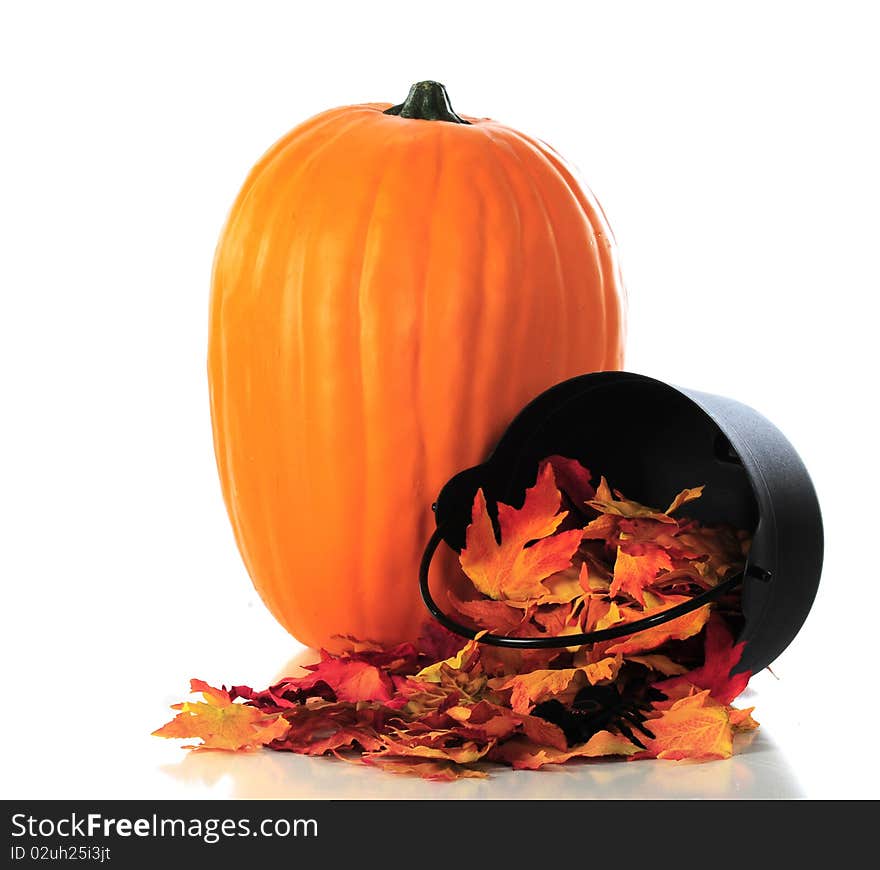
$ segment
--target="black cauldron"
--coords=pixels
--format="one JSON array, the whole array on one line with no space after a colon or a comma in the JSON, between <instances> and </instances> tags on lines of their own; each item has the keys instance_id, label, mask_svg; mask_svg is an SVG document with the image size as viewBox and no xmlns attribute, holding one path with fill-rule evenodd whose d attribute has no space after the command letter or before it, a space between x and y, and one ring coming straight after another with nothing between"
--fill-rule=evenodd
<instances>
[{"instance_id":1,"label":"black cauldron","mask_svg":"<svg viewBox=\"0 0 880 870\"><path fill-rule=\"evenodd\" d=\"M686 507L688 516L706 523L726 523L751 532L753 539L745 571L685 604L639 622L581 636L518 638L488 635L481 640L498 646L559 647L629 634L688 612L742 583L743 627L739 639L747 643L738 670L758 671L772 662L791 642L806 619L818 588L823 556L823 529L817 496L808 474L793 446L775 426L752 408L730 399L670 385L645 376L627 372L601 372L566 380L541 394L518 413L485 463L456 474L442 489L434 506L437 528L425 552L420 574L422 594L430 611L443 625L468 638L476 633L445 614L431 597L427 578L433 554L442 540L458 552L463 546L476 490L482 487L488 499L521 506L525 489L533 484L539 461L553 453L576 459L599 471L626 496L646 504L667 504L683 487L706 483L704 496Z\"/></svg>"}]
</instances>

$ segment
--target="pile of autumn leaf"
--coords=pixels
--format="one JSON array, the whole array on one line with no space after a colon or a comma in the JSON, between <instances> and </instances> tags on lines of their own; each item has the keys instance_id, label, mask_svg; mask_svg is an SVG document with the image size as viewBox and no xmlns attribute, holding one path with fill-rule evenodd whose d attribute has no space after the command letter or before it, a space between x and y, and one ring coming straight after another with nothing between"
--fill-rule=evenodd
<instances>
[{"instance_id":1,"label":"pile of autumn leaf","mask_svg":"<svg viewBox=\"0 0 880 870\"><path fill-rule=\"evenodd\" d=\"M733 596L662 624L612 641L559 649L513 650L467 641L430 622L418 642L386 647L349 638L339 639L343 652L326 653L301 676L286 678L262 692L243 686L215 688L198 679L190 687L205 699L175 705L176 717L154 733L164 737L201 739L198 749L247 750L261 747L310 755L333 754L396 772L443 780L485 776L489 761L530 770L579 758L615 757L709 760L731 756L734 733L758 727L750 712L730 705L748 683L749 673L733 674L743 648L732 641L740 606ZM643 506L610 489L604 477L594 490L589 472L574 460L556 456L544 460L520 510L499 502L495 521L482 491L478 491L460 560L468 591L449 592L448 605L476 628L516 637L583 633L633 621L683 602L742 568L749 536L728 527L711 527L671 515L702 494L702 487L682 491L664 512Z\"/></svg>"}]
</instances>

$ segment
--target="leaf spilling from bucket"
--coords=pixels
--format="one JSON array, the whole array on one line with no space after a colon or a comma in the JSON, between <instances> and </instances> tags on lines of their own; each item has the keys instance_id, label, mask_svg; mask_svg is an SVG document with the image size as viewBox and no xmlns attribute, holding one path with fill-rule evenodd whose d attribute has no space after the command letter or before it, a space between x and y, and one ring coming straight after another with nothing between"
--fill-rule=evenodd
<instances>
[{"instance_id":1,"label":"leaf spilling from bucket","mask_svg":"<svg viewBox=\"0 0 880 870\"><path fill-rule=\"evenodd\" d=\"M586 758L722 759L732 755L735 734L758 727L749 710L731 704L746 687L750 674L736 671L744 646L733 641L742 620L737 592L661 625L607 641L558 649L506 649L463 640L430 622L419 640L390 648L351 638L340 638L341 653L321 652L320 661L260 692L245 686L214 688L197 679L190 685L204 700L174 705L178 715L154 734L202 741L187 748L244 751L259 748L352 758L385 770L439 780L486 776L493 762L529 770ZM665 509L642 505L613 490L603 477L594 488L590 473L574 460L553 455L542 462L520 508L490 502L478 491L460 560L462 575L457 591L448 591L448 606L475 630L514 637L579 634L633 622L683 603L742 570L750 541L746 532L685 518L687 505L702 496L702 487L682 490Z\"/></svg>"}]
</instances>

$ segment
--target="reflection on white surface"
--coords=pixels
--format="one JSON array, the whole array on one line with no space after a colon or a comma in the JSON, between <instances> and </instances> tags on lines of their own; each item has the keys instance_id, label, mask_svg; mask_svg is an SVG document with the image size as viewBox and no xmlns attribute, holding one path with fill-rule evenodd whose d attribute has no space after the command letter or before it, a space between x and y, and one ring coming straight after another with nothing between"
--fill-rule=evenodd
<instances>
[{"instance_id":1,"label":"reflection on white surface","mask_svg":"<svg viewBox=\"0 0 880 870\"><path fill-rule=\"evenodd\" d=\"M534 771L515 771L500 767L491 769L487 780L464 779L453 783L436 783L388 773L361 765L328 758L316 758L264 751L239 755L216 752L192 752L176 764L163 766L164 772L179 782L201 789L208 788L234 798L437 799L492 799L749 798L799 798L805 795L782 753L765 733L738 737L737 754L729 760L704 763L653 761L586 761Z\"/></svg>"},{"instance_id":2,"label":"reflection on white surface","mask_svg":"<svg viewBox=\"0 0 880 870\"><path fill-rule=\"evenodd\" d=\"M764 727L757 732L736 736L735 755L729 760L702 763L661 761L582 760L537 771L516 771L503 767L490 767L488 780L466 779L450 783L426 781L328 757L316 758L263 750L252 753L190 752L178 763L163 765L160 769L185 792L237 798L386 799L643 799L799 798L806 795L785 755ZM277 678L295 673L298 667L317 658L313 650L303 650L287 662L278 672ZM743 699L743 706L758 703L753 689Z\"/></svg>"}]
</instances>

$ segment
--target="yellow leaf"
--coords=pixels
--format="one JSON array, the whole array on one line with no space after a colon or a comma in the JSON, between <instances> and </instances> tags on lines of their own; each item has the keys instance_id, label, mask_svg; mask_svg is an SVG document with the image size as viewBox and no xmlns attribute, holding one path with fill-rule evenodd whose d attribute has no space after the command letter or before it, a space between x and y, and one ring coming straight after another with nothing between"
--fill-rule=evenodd
<instances>
[{"instance_id":1,"label":"yellow leaf","mask_svg":"<svg viewBox=\"0 0 880 870\"><path fill-rule=\"evenodd\" d=\"M595 630L603 630L619 623L624 619L617 604L611 603L605 615L598 620L595 625Z\"/></svg>"},{"instance_id":2,"label":"yellow leaf","mask_svg":"<svg viewBox=\"0 0 880 870\"><path fill-rule=\"evenodd\" d=\"M712 700L708 690L680 699L656 718L650 719L645 725L654 735L654 739L645 739L646 751L656 758L676 760L685 759L697 759L702 760L728 758L732 753L732 738L733 730L726 707Z\"/></svg>"},{"instance_id":3,"label":"yellow leaf","mask_svg":"<svg viewBox=\"0 0 880 870\"><path fill-rule=\"evenodd\" d=\"M620 653L625 655L655 650L670 640L683 640L700 633L709 618L711 605L707 605L697 610L671 620L667 623L640 631L610 646L607 651L611 653ZM685 596L667 596L663 606L656 609L662 611L690 599ZM628 621L634 621L648 614L635 611L628 611Z\"/></svg>"},{"instance_id":4,"label":"yellow leaf","mask_svg":"<svg viewBox=\"0 0 880 870\"><path fill-rule=\"evenodd\" d=\"M383 737L384 749L376 755L403 757L411 757L453 761L459 764L471 763L480 759L491 749L494 743L489 742L482 746L473 741L467 741L458 746L431 746Z\"/></svg>"},{"instance_id":5,"label":"yellow leaf","mask_svg":"<svg viewBox=\"0 0 880 870\"><path fill-rule=\"evenodd\" d=\"M437 683L441 682L441 677L444 666L459 671L466 670L479 654L479 648L478 639L488 632L482 631L477 634L475 639L469 641L453 656L425 667L415 675L414 679L418 681Z\"/></svg>"},{"instance_id":6,"label":"yellow leaf","mask_svg":"<svg viewBox=\"0 0 880 870\"><path fill-rule=\"evenodd\" d=\"M665 512L668 515L672 513L685 504L696 499L701 497L705 487L702 485L697 487L685 489L678 493L670 505Z\"/></svg>"},{"instance_id":7,"label":"yellow leaf","mask_svg":"<svg viewBox=\"0 0 880 870\"><path fill-rule=\"evenodd\" d=\"M232 702L227 692L215 688L200 680L192 679L191 692L202 692L204 702L185 702L171 707L180 711L173 719L154 732L155 736L170 738L195 738L203 740L201 744L184 748L213 749L236 751L254 748L284 737L291 725L279 714L270 715L262 712L257 707Z\"/></svg>"},{"instance_id":8,"label":"yellow leaf","mask_svg":"<svg viewBox=\"0 0 880 870\"><path fill-rule=\"evenodd\" d=\"M622 656L609 656L603 658L597 662L586 665L583 669L588 681L592 685L597 685L604 682L609 682L615 680L622 664L623 659Z\"/></svg>"},{"instance_id":9,"label":"yellow leaf","mask_svg":"<svg viewBox=\"0 0 880 870\"><path fill-rule=\"evenodd\" d=\"M593 663L571 668L537 670L508 678L504 677L492 681L491 686L500 691L511 689L510 705L516 713L528 714L534 706L549 698L553 698L563 703L571 703L577 693L588 683L593 685L614 680L622 664L622 657L610 656Z\"/></svg>"}]
</instances>

